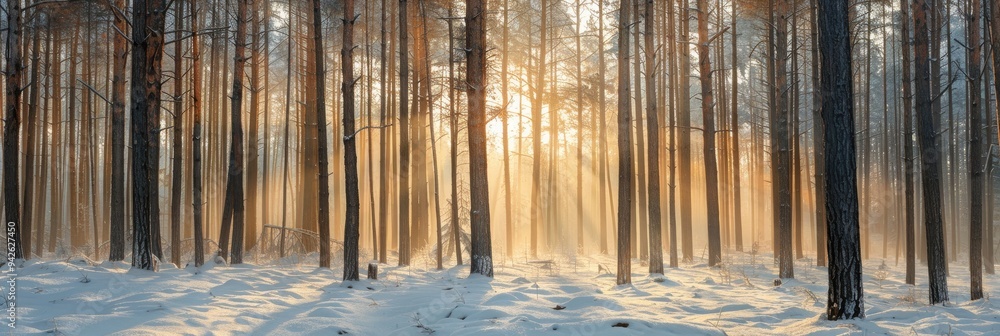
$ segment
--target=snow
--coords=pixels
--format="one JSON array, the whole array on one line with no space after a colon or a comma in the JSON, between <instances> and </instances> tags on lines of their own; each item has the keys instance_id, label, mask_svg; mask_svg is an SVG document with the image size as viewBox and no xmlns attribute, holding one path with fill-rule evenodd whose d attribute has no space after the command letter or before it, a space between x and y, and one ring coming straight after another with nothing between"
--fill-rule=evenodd
<instances>
[{"instance_id":1,"label":"snow","mask_svg":"<svg viewBox=\"0 0 1000 336\"><path fill-rule=\"evenodd\" d=\"M824 315L826 296L826 268L812 266L812 259L796 261L796 279L785 279L781 287L772 286L778 270L769 255L730 254L722 267L708 268L702 260L667 270L664 276L633 272L631 285L614 286L615 276L599 269L616 263L612 256L578 257L551 255L552 265L542 267L523 256L511 258L495 256L495 279L469 275L468 265L438 270L380 265L380 280L340 281L341 270L316 269L315 255L259 265L207 265L199 269L189 266L179 270L171 264L160 264L159 272L130 270L127 263L91 264L84 258L27 262L17 274L17 333L92 334L139 334L222 333L276 335L320 334L325 335L512 335L732 335L945 334L964 335L995 334L1000 328L1000 309L990 298L1000 291L1000 276L983 275L987 299L969 302L968 270L964 265L952 264L949 281L952 304L927 306L926 267L918 266L917 287L903 284L903 265L890 264L880 271L881 260L871 260L865 263L866 320L826 321ZM637 260L632 270L646 270Z\"/></svg>"}]
</instances>

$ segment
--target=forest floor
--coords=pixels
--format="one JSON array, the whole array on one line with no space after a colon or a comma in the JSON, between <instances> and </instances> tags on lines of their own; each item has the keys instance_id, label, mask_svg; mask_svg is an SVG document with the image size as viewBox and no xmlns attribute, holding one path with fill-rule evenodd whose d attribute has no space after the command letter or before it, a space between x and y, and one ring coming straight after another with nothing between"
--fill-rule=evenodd
<instances>
[{"instance_id":1,"label":"forest floor","mask_svg":"<svg viewBox=\"0 0 1000 336\"><path fill-rule=\"evenodd\" d=\"M341 282L341 268L317 269L315 255L265 263L230 266L209 264L201 268L161 265L158 273L130 270L127 263L92 264L83 258L30 261L17 271L16 328L6 332L68 334L258 334L262 335L335 334L358 335L550 335L722 335L835 335L848 334L933 335L994 334L1000 333L1000 305L991 300L1000 292L1000 276L985 275L987 299L969 302L968 268L953 263L949 280L951 304L927 306L926 267L918 266L916 287L904 285L904 265L873 259L864 264L866 319L834 322L824 320L827 275L825 268L813 266L812 258L795 262L795 277L775 287L776 269L769 254L731 253L726 260L723 267L709 268L700 259L666 271L666 276L649 276L643 263L633 262L632 285L615 286L614 259L608 256L582 257L556 255L530 260L524 256L496 259L495 278L469 277L466 265L434 270L429 258L422 257L410 268L381 265L378 281Z\"/></svg>"}]
</instances>

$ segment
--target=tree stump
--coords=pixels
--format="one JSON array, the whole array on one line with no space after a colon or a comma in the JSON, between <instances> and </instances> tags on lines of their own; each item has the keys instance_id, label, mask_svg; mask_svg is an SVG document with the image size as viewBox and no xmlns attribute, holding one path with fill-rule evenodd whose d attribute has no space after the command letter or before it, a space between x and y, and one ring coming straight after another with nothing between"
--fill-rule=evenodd
<instances>
[{"instance_id":1,"label":"tree stump","mask_svg":"<svg viewBox=\"0 0 1000 336\"><path fill-rule=\"evenodd\" d=\"M369 263L368 266L367 277L368 279L377 280L378 276L378 264L376 263Z\"/></svg>"}]
</instances>

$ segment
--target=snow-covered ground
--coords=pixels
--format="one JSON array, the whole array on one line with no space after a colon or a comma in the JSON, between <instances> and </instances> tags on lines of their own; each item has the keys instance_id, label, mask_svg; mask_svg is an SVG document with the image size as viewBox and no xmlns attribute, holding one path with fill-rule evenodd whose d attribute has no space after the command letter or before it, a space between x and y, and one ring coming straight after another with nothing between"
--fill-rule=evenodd
<instances>
[{"instance_id":1,"label":"snow-covered ground","mask_svg":"<svg viewBox=\"0 0 1000 336\"><path fill-rule=\"evenodd\" d=\"M776 271L770 255L731 254L722 268L709 268L702 262L681 265L680 269L668 269L663 277L646 275L646 266L636 261L633 266L633 285L614 286L614 258L606 256L591 257L549 256L552 264L532 262L525 257L497 258L495 279L468 276L468 267L459 266L434 271L425 259L408 268L380 265L379 281L341 282L341 269L316 269L315 257L255 265L188 267L182 270L163 264L158 272L130 271L126 263L89 264L85 259L30 261L17 271L17 319L15 333L40 333L96 335L120 334L411 335L431 334L448 335L698 335L702 334L763 335L917 334L922 335L1000 334L1000 309L992 299L1000 290L1000 277L986 274L985 283L988 299L969 303L967 267L952 264L949 280L951 304L927 306L925 266L918 266L918 287L904 285L903 264L882 267L876 259L865 264L866 320L830 322L823 318L826 295L826 271L807 258L796 262L795 279L774 287Z\"/></svg>"}]
</instances>

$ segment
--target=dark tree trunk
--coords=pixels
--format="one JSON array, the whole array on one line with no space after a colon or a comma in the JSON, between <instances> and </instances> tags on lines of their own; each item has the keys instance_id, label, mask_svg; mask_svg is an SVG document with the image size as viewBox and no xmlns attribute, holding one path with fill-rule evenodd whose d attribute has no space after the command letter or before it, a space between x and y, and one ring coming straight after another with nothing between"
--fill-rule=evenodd
<instances>
[{"instance_id":1,"label":"dark tree trunk","mask_svg":"<svg viewBox=\"0 0 1000 336\"><path fill-rule=\"evenodd\" d=\"M924 216L929 286L928 292L930 303L935 304L948 301L945 253L942 211L941 167L938 163L938 156L932 153L940 153L938 144L935 139L936 130L932 108L930 57L928 38L928 12L935 10L926 0L915 0L913 4L914 40L915 97L919 147L921 154L922 168L921 173Z\"/></svg>"},{"instance_id":2,"label":"dark tree trunk","mask_svg":"<svg viewBox=\"0 0 1000 336\"><path fill-rule=\"evenodd\" d=\"M21 0L7 0L7 22L5 70L6 77L5 88L5 112L3 136L3 186L5 219L5 230L8 234L8 240L14 244L14 257L18 259L24 259L21 242L22 225L28 225L21 222L20 214L19 193L18 153L20 118L23 67L21 57ZM13 223L13 227L9 227L8 223Z\"/></svg>"},{"instance_id":3,"label":"dark tree trunk","mask_svg":"<svg viewBox=\"0 0 1000 336\"><path fill-rule=\"evenodd\" d=\"M398 239L398 265L407 267L410 263L410 176L410 165L409 106L408 102L409 98L408 79L409 75L408 44L407 5L406 0L400 0L398 7L399 15L399 50L400 60L399 81L400 85L399 94L400 145L399 176L399 200Z\"/></svg>"},{"instance_id":4,"label":"dark tree trunk","mask_svg":"<svg viewBox=\"0 0 1000 336\"><path fill-rule=\"evenodd\" d=\"M618 193L618 206L617 271L616 283L619 285L631 283L631 225L633 172L631 136L631 119L629 49L629 38L628 34L631 26L631 7L630 0L621 0L619 10L618 52L617 56L618 68L618 136L619 164Z\"/></svg>"},{"instance_id":5,"label":"dark tree trunk","mask_svg":"<svg viewBox=\"0 0 1000 336\"><path fill-rule=\"evenodd\" d=\"M379 181L379 194L382 200L379 204L378 213L378 234L377 243L378 249L377 253L379 263L387 263L388 210L389 196L388 176L383 175L389 171L388 159L388 152L387 131L381 131L379 137L380 150L379 165L379 171L383 173ZM380 125L387 125L389 119L387 105L389 102L387 99L387 79L386 75L388 67L386 56L387 56L387 47L388 37L386 28L387 24L387 13L386 0L381 0L380 7L380 54L379 85L380 89L379 93Z\"/></svg>"},{"instance_id":6,"label":"dark tree trunk","mask_svg":"<svg viewBox=\"0 0 1000 336\"><path fill-rule=\"evenodd\" d=\"M153 269L150 229L155 213L152 208L157 199L152 199L150 190L157 187L157 170L159 159L153 148L154 144L159 141L158 131L154 120L158 115L160 104L162 61L166 5L164 0L150 0L133 3L132 34L131 126L132 140L132 206L133 230L132 267L147 270Z\"/></svg>"},{"instance_id":7,"label":"dark tree trunk","mask_svg":"<svg viewBox=\"0 0 1000 336\"><path fill-rule=\"evenodd\" d=\"M698 38L699 72L700 76L703 125L703 138L706 184L706 194L708 241L708 266L716 266L721 260L720 226L719 219L720 212L719 205L718 171L716 159L715 144L714 97L712 86L712 74L711 61L709 57L708 14L709 10L707 0L697 0Z\"/></svg>"},{"instance_id":8,"label":"dark tree trunk","mask_svg":"<svg viewBox=\"0 0 1000 336\"><path fill-rule=\"evenodd\" d=\"M314 50L315 54L316 82L316 120L318 160L318 216L320 255L320 268L330 268L330 214L329 167L329 154L327 148L327 138L325 100L325 55L322 40L322 27L321 4L320 0L313 0ZM359 208L359 199L355 196L354 205ZM355 161L355 187L357 191L356 163ZM357 279L356 263L353 279ZM355 217L355 225L359 225L359 218ZM345 119L343 124L347 125L349 121ZM351 153L356 158L356 153Z\"/></svg>"},{"instance_id":9,"label":"dark tree trunk","mask_svg":"<svg viewBox=\"0 0 1000 336\"><path fill-rule=\"evenodd\" d=\"M201 78L200 41L197 1L191 1L191 29L194 34L192 38L192 49L191 56L192 62L191 107L193 114L192 143L192 201L195 267L204 265L204 253L203 204L203 195L202 186L203 182L202 169L202 117L201 94Z\"/></svg>"},{"instance_id":10,"label":"dark tree trunk","mask_svg":"<svg viewBox=\"0 0 1000 336\"><path fill-rule=\"evenodd\" d=\"M183 99L183 42L182 37L184 9L184 1L176 1L175 14L174 55L174 84L173 93L174 105L172 131L173 135L172 144L172 158L173 162L172 166L171 209L170 223L171 233L171 260L179 269L181 265L180 257L181 253L181 225L183 209L181 204L183 188Z\"/></svg>"},{"instance_id":11,"label":"dark tree trunk","mask_svg":"<svg viewBox=\"0 0 1000 336\"><path fill-rule=\"evenodd\" d=\"M646 104L648 148L648 181L649 245L649 273L663 274L663 263L661 235L660 182L659 167L660 163L659 154L660 150L659 133L660 129L658 117L656 88L657 84L656 53L657 49L653 41L655 17L654 0L645 0L645 25L644 38L646 62L646 79L647 99ZM582 161L582 155L578 158Z\"/></svg>"},{"instance_id":12,"label":"dark tree trunk","mask_svg":"<svg viewBox=\"0 0 1000 336\"><path fill-rule=\"evenodd\" d=\"M245 166L244 157L244 134L242 125L243 101L243 80L245 76L246 52L246 37L248 5L249 0L237 0L234 65L233 70L233 83L231 97L230 127L231 132L225 203L222 220L222 234L220 238L221 256L228 259L231 264L242 264L245 215L244 184L243 175ZM231 250L227 250L230 240L227 227L231 227L232 231L231 242Z\"/></svg>"},{"instance_id":13,"label":"dark tree trunk","mask_svg":"<svg viewBox=\"0 0 1000 336\"><path fill-rule=\"evenodd\" d=\"M904 160L905 220L906 270L905 278L906 284L915 285L915 219L916 213L914 207L915 202L913 177L914 173L913 124L913 106L911 70L911 63L912 55L910 45L910 24L909 7L905 3L901 8L902 67L902 86L904 122L903 141Z\"/></svg>"},{"instance_id":14,"label":"dark tree trunk","mask_svg":"<svg viewBox=\"0 0 1000 336\"><path fill-rule=\"evenodd\" d=\"M342 72L343 118L346 180L346 216L344 240L344 260L343 281L359 281L358 259L359 255L360 211L358 167L356 148L356 142L354 110L354 85L355 85L353 60L355 15L354 10L354 0L345 0L343 11L342 43L341 58ZM316 14L319 18L319 1L315 1ZM325 143L325 127L319 130Z\"/></svg>"},{"instance_id":15,"label":"dark tree trunk","mask_svg":"<svg viewBox=\"0 0 1000 336\"><path fill-rule=\"evenodd\" d=\"M470 209L471 227L471 273L484 275L492 278L494 273L492 257L488 177L486 143L486 125L487 121L486 108L486 53L487 49L486 38L486 27L487 3L482 0L468 0L466 10L466 35L468 98L468 125L469 141L471 205Z\"/></svg>"},{"instance_id":16,"label":"dark tree trunk","mask_svg":"<svg viewBox=\"0 0 1000 336\"><path fill-rule=\"evenodd\" d=\"M825 132L825 158L828 169L825 184L826 196L829 267L828 275L829 283L827 310L827 320L865 318L860 249L859 214L855 154L855 133L854 129L850 37L848 1L844 0L819 1L818 13L819 41L821 57L822 113Z\"/></svg>"},{"instance_id":17,"label":"dark tree trunk","mask_svg":"<svg viewBox=\"0 0 1000 336\"><path fill-rule=\"evenodd\" d=\"M125 178L125 100L126 90L127 42L125 35L128 31L128 23L123 10L126 5L126 0L116 0L114 4L114 25L121 33L114 34L111 121L112 149L111 147L112 165L110 229L110 248L109 261L122 261L125 256ZM58 114L58 110L52 113Z\"/></svg>"},{"instance_id":18,"label":"dark tree trunk","mask_svg":"<svg viewBox=\"0 0 1000 336\"><path fill-rule=\"evenodd\" d=\"M968 168L970 193L969 198L970 207L969 212L969 238L970 300L977 300L983 298L982 259L982 233L984 215L985 173L984 151L985 145L983 130L989 125L989 119L985 117L981 104L982 98L981 45L980 31L981 5L979 0L972 0L971 5L971 15L967 15L967 29L968 63L967 70L970 75L968 81L968 92L969 96L968 105L969 122L968 126L969 138L968 154L969 158Z\"/></svg>"},{"instance_id":19,"label":"dark tree trunk","mask_svg":"<svg viewBox=\"0 0 1000 336\"><path fill-rule=\"evenodd\" d=\"M827 266L827 256L826 252L827 238L826 233L827 229L826 210L826 199L825 184L826 174L824 141L825 137L825 129L822 120L822 101L819 66L821 61L819 52L817 19L816 12L819 0L810 0L810 6L814 7L810 9L811 48L812 63L811 68L811 82L813 90L812 98L813 134L814 154L815 202L817 266Z\"/></svg>"},{"instance_id":20,"label":"dark tree trunk","mask_svg":"<svg viewBox=\"0 0 1000 336\"><path fill-rule=\"evenodd\" d=\"M787 35L789 26L788 21L789 16L794 14L789 0L777 0L775 11L776 20L775 25L774 58L774 80L773 87L775 98L774 115L771 122L772 146L772 162L776 175L772 177L776 193L775 197L774 218L777 235L779 270L779 278L794 278L792 248L792 204L791 177L795 174L789 171L792 135L788 134L790 130L789 119L791 113L789 104L790 86L787 79L787 71L786 62L788 58L788 50Z\"/></svg>"}]
</instances>

